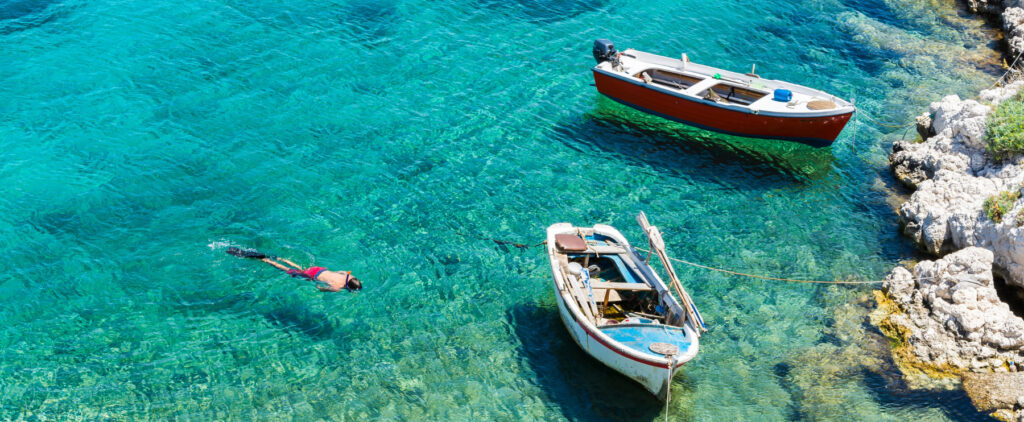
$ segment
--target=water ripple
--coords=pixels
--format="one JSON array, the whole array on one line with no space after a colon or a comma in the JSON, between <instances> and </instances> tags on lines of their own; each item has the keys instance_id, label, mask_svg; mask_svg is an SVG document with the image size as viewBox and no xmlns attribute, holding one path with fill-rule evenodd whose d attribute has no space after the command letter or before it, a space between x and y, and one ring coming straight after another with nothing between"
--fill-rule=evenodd
<instances>
[{"instance_id":1,"label":"water ripple","mask_svg":"<svg viewBox=\"0 0 1024 422\"><path fill-rule=\"evenodd\" d=\"M661 420L662 407L640 388L586 356L569 338L557 317L545 256L537 249L514 249L481 238L537 243L550 223L613 224L636 241L635 211L645 209L664 232L672 254L688 260L773 275L876 278L915 249L897 234L890 202L896 186L884 167L888 142L901 135L860 124L855 145L848 129L835 147L824 149L723 136L663 121L602 98L592 87L590 44L595 37L673 57L686 50L695 60L744 71L757 62L759 73L857 97L862 108L891 122L910 118L942 91L968 95L991 82L991 29L945 4L916 0L776 2L582 2L574 0L415 2L410 1L55 3L15 0L0 4L0 55L19 59L0 61L0 177L0 245L11 267L0 278L0 389L5 394L0 419L103 419L396 419ZM865 321L864 290L782 285L678 268L712 326L698 358L674 381L670 415L682 419L957 419L978 417L961 393L902 391ZM258 248L306 264L354 271L367 284L363 292L327 295L268 266L222 253L229 244Z\"/></svg>"}]
</instances>

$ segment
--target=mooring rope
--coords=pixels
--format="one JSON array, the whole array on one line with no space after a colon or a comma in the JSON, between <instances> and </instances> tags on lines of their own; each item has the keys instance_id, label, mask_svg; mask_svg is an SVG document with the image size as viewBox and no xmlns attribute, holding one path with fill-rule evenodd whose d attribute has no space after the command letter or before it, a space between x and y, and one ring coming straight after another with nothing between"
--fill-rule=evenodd
<instances>
[{"instance_id":1,"label":"mooring rope","mask_svg":"<svg viewBox=\"0 0 1024 422\"><path fill-rule=\"evenodd\" d=\"M848 281L836 280L805 280L785 278L766 276L740 272L719 268L712 267L691 262L676 258L669 257L669 259L683 264L705 269L715 271L721 272L733 275L769 280L791 282L821 284L873 284L884 283L886 280L870 280L864 281L852 280ZM634 248L638 250L650 253L650 251L642 248Z\"/></svg>"},{"instance_id":2,"label":"mooring rope","mask_svg":"<svg viewBox=\"0 0 1024 422\"><path fill-rule=\"evenodd\" d=\"M859 117L860 110L856 109L853 116L854 120L853 135L851 142L851 151L856 152L856 140Z\"/></svg>"},{"instance_id":3,"label":"mooring rope","mask_svg":"<svg viewBox=\"0 0 1024 422\"><path fill-rule=\"evenodd\" d=\"M675 359L673 354L667 355L669 361L667 379L665 389L666 387L665 413L665 422L668 422L669 415L670 391L673 372L675 365Z\"/></svg>"},{"instance_id":4,"label":"mooring rope","mask_svg":"<svg viewBox=\"0 0 1024 422\"><path fill-rule=\"evenodd\" d=\"M991 89L1002 83L1004 78L1010 73L1015 71L1014 67L1015 67L1017 63L1024 54L1024 48L1015 59L1009 67L1008 67L1006 72L995 82L992 85L989 89Z\"/></svg>"},{"instance_id":5,"label":"mooring rope","mask_svg":"<svg viewBox=\"0 0 1024 422\"><path fill-rule=\"evenodd\" d=\"M878 125L890 128L906 128L915 125L916 121L903 125L893 125L880 122L864 112L863 110L859 109L857 111L858 114L863 113L866 118L870 121Z\"/></svg>"},{"instance_id":6,"label":"mooring rope","mask_svg":"<svg viewBox=\"0 0 1024 422\"><path fill-rule=\"evenodd\" d=\"M692 262L672 257L668 257L670 260L694 267L720 272L732 275L776 281L816 284L877 284L884 283L886 280L868 280L864 281L858 280L806 280L776 277L753 274L713 267ZM511 245L518 248L523 249L531 248L546 245L546 241L535 244L526 244L503 240L476 236L470 236L457 231L456 234L467 237L473 237L482 240L488 240L500 245ZM651 253L650 250L635 247L636 250Z\"/></svg>"},{"instance_id":7,"label":"mooring rope","mask_svg":"<svg viewBox=\"0 0 1024 422\"><path fill-rule=\"evenodd\" d=\"M546 244L546 241L541 242L536 244L527 244L519 243L497 239L490 238L479 236L475 236L469 235L456 231L455 233L461 236L466 237L474 238L480 240L484 240L491 241L497 244L502 245L510 245L520 249L526 249L540 246Z\"/></svg>"}]
</instances>

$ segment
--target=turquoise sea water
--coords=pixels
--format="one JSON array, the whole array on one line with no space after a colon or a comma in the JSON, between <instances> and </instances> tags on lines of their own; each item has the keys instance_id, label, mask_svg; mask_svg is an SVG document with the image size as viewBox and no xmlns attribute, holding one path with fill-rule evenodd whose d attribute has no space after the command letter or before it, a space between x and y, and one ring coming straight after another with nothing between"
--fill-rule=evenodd
<instances>
[{"instance_id":1,"label":"turquoise sea water","mask_svg":"<svg viewBox=\"0 0 1024 422\"><path fill-rule=\"evenodd\" d=\"M898 261L916 257L908 241L898 236L892 204L898 192L885 167L887 147L905 133L859 121L830 149L726 137L651 118L599 96L591 85L591 40L608 36L620 45L744 71L757 62L757 72L855 98L865 112L885 122L904 123L947 92L968 96L994 81L995 34L953 2L920 0L694 1L645 0L252 1L218 0L172 1L0 0L0 246L6 267L0 276L0 419L383 420L662 420L664 408L638 386L592 360L572 343L558 318L544 251L495 244L484 237L536 244L550 223L612 224L641 244L634 217L642 209L665 232L670 254L705 264L773 275L822 279L878 279ZM679 420L938 420L979 418L962 392L908 390L895 373L884 341L866 321L870 287L791 284L745 279L677 266L709 325L699 356L673 382L669 416ZM353 270L367 286L359 293L324 294L267 266L223 254L228 245L254 247L310 265Z\"/></svg>"}]
</instances>

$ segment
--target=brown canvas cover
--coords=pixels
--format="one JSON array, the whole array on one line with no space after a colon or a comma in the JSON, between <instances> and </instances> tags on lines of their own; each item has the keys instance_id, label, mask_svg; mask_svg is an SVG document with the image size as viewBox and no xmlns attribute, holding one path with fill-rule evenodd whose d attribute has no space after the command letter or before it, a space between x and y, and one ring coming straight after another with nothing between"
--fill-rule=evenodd
<instances>
[{"instance_id":1,"label":"brown canvas cover","mask_svg":"<svg viewBox=\"0 0 1024 422\"><path fill-rule=\"evenodd\" d=\"M570 252L582 252L587 250L586 242L581 238L574 234L556 234L555 239L556 245L560 250Z\"/></svg>"}]
</instances>

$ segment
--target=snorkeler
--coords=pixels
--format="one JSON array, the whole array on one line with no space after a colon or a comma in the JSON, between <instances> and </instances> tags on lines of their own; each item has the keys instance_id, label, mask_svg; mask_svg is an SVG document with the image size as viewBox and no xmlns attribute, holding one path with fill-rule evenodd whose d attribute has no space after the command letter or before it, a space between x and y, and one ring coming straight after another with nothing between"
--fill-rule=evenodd
<instances>
[{"instance_id":1,"label":"snorkeler","mask_svg":"<svg viewBox=\"0 0 1024 422\"><path fill-rule=\"evenodd\" d=\"M271 256L252 250L244 250L234 247L230 247L225 251L233 256L258 259L279 269L294 277L302 277L317 282L317 288L324 292L337 292L343 289L351 291L361 290L361 281L351 275L351 271L341 272L330 271L323 267L311 267L304 269L288 259ZM283 262L294 268L290 268L276 261Z\"/></svg>"}]
</instances>

